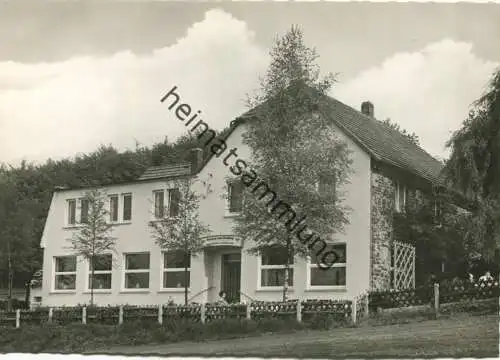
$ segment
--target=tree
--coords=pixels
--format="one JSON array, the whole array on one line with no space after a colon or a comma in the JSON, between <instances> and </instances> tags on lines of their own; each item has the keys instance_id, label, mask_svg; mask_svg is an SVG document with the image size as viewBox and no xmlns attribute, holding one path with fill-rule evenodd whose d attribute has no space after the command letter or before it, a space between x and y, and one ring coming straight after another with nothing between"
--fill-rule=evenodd
<instances>
[{"instance_id":1,"label":"tree","mask_svg":"<svg viewBox=\"0 0 500 360\"><path fill-rule=\"evenodd\" d=\"M0 168L0 270L2 274L6 274L6 281L8 292L8 309L10 310L12 306L12 290L16 282L24 285L24 281L16 281L17 276L22 280L22 274L30 272L34 262L34 255L36 251L32 246L33 240L33 226L34 220L29 211L33 204L33 200L25 198L19 190L18 185L11 173L7 172L4 168Z\"/></svg>"},{"instance_id":2,"label":"tree","mask_svg":"<svg viewBox=\"0 0 500 360\"><path fill-rule=\"evenodd\" d=\"M383 123L392 129L397 131L411 142L416 145L420 145L420 140L417 134L415 133L410 133L405 129L401 128L399 124L392 122L390 118L387 118L387 119L383 121Z\"/></svg>"},{"instance_id":3,"label":"tree","mask_svg":"<svg viewBox=\"0 0 500 360\"><path fill-rule=\"evenodd\" d=\"M262 80L259 91L248 99L251 119L247 122L248 126L242 142L251 148L251 170L244 170L241 180L248 189L258 183L250 192L245 192L241 215L236 218L235 231L241 238L248 238L249 234L254 234L250 253L261 254L274 245L284 249L283 300L287 300L289 283L290 261L297 255L307 258L319 240L314 238L314 231L330 239L348 223L347 214L349 208L342 206L342 195L339 188L347 179L351 162L347 145L338 139L328 120L318 109L335 80L332 74L320 79L320 70L315 62L318 56L315 51L304 44L302 31L295 25L283 36L278 38L270 53L271 61L268 71ZM291 226L297 218L297 213L307 216L307 225L301 227L295 237L291 234L301 221ZM306 226L311 226L308 236L304 236ZM317 258L324 248L315 253ZM281 221L284 217L287 221L284 225Z\"/></svg>"},{"instance_id":4,"label":"tree","mask_svg":"<svg viewBox=\"0 0 500 360\"><path fill-rule=\"evenodd\" d=\"M90 306L94 306L95 271L96 266L101 265L106 261L103 256L115 251L115 246L116 238L111 235L113 229L108 220L108 216L109 212L106 206L106 195L100 190L95 188L86 192L82 200L81 211L82 216L79 222L80 228L74 232L70 240L70 248L77 256L81 256L88 261L91 271L89 284L90 288Z\"/></svg>"},{"instance_id":5,"label":"tree","mask_svg":"<svg viewBox=\"0 0 500 360\"><path fill-rule=\"evenodd\" d=\"M462 127L452 135L447 145L451 150L451 154L445 166L444 174L450 186L462 192L473 204L474 212L469 225L473 230L469 233L477 244L482 255L488 259L492 259L498 251L500 244L500 70L497 70L490 81L488 89L473 105Z\"/></svg>"},{"instance_id":6,"label":"tree","mask_svg":"<svg viewBox=\"0 0 500 360\"><path fill-rule=\"evenodd\" d=\"M436 275L442 273L442 265L446 263L445 274L450 277L459 276L464 277L467 273L464 265L469 254L474 251L473 245L466 242L467 225L470 214L454 205L450 195L446 193L438 193L419 196L411 196L404 211L394 213L393 236L395 240L415 245L416 251L416 283L425 283L431 274Z\"/></svg>"},{"instance_id":7,"label":"tree","mask_svg":"<svg viewBox=\"0 0 500 360\"><path fill-rule=\"evenodd\" d=\"M186 306L188 303L188 292L190 280L188 270L188 268L191 256L196 256L199 252L203 250L205 243L203 237L210 231L208 226L203 223L199 218L199 202L205 195L201 189L210 192L210 184L206 181L197 180L190 178L181 180L177 180L173 182L173 186L169 191L170 205L163 208L155 209L157 220L150 222L150 228L154 239L156 243L162 250L181 253L183 257L184 277L183 281L184 289L184 301Z\"/></svg>"}]
</instances>

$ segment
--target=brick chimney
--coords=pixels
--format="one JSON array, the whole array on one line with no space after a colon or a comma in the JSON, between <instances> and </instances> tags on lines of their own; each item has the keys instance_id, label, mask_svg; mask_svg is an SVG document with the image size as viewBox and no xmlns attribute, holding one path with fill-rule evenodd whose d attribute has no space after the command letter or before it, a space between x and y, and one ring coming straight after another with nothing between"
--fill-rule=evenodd
<instances>
[{"instance_id":1,"label":"brick chimney","mask_svg":"<svg viewBox=\"0 0 500 360\"><path fill-rule=\"evenodd\" d=\"M194 148L190 150L190 155L191 171L193 174L196 173L201 165L203 158L203 150L200 148Z\"/></svg>"},{"instance_id":2,"label":"brick chimney","mask_svg":"<svg viewBox=\"0 0 500 360\"><path fill-rule=\"evenodd\" d=\"M366 115L371 117L374 118L374 106L370 101L366 101L361 104L361 112Z\"/></svg>"}]
</instances>

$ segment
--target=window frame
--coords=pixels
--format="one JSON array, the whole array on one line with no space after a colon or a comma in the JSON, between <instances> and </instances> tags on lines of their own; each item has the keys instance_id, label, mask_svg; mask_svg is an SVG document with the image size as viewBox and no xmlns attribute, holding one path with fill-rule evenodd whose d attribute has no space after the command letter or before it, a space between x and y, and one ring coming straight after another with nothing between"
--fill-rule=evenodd
<instances>
[{"instance_id":1,"label":"window frame","mask_svg":"<svg viewBox=\"0 0 500 360\"><path fill-rule=\"evenodd\" d=\"M112 195L108 195L109 215L109 223L111 224L115 224L120 222L120 216L119 218L120 210L120 196L117 194L110 194ZM112 199L116 199L116 219L114 220L112 215L114 214L113 205Z\"/></svg>"},{"instance_id":2,"label":"window frame","mask_svg":"<svg viewBox=\"0 0 500 360\"><path fill-rule=\"evenodd\" d=\"M86 211L87 221L90 213L90 203L88 199L83 197L84 198L77 199L79 200L80 208L79 206L80 210L78 216L80 220L79 224L85 224L86 222L83 218L84 211L83 210L83 205L85 201L87 204L87 213Z\"/></svg>"},{"instance_id":3,"label":"window frame","mask_svg":"<svg viewBox=\"0 0 500 360\"><path fill-rule=\"evenodd\" d=\"M306 279L306 291L325 290L347 290L347 242L327 242L327 245L336 246L343 245L345 249L345 263L334 263L331 268L345 268L346 278L346 285L312 285L311 282L312 278L311 273L313 268L319 268L319 265L317 263L313 263L310 255L307 256L306 263L307 272Z\"/></svg>"},{"instance_id":4,"label":"window frame","mask_svg":"<svg viewBox=\"0 0 500 360\"><path fill-rule=\"evenodd\" d=\"M69 198L71 199L66 199L66 213L65 211L66 219L65 223L67 227L68 226L72 227L73 226L77 226L77 199L75 198ZM72 217L71 214L71 209L73 212ZM72 204L73 206L70 205Z\"/></svg>"},{"instance_id":5,"label":"window frame","mask_svg":"<svg viewBox=\"0 0 500 360\"><path fill-rule=\"evenodd\" d=\"M130 191L129 193L123 193L121 194L122 204L121 215L122 215L121 219L123 223L127 223L132 221L133 215L133 195ZM129 197L130 199L130 217L129 219L125 219L125 198L126 198Z\"/></svg>"},{"instance_id":6,"label":"window frame","mask_svg":"<svg viewBox=\"0 0 500 360\"><path fill-rule=\"evenodd\" d=\"M167 189L168 205L168 217L173 217L178 216L179 212L180 199L181 197L180 189L176 187L171 188ZM177 204L177 214L173 215L171 212L173 207L172 206L172 201L173 195L176 191L179 195L179 199L178 197L179 202Z\"/></svg>"},{"instance_id":7,"label":"window frame","mask_svg":"<svg viewBox=\"0 0 500 360\"><path fill-rule=\"evenodd\" d=\"M235 180L230 180L226 182L227 187L226 196L226 203L225 210L226 216L237 216L241 214L241 210L243 206L243 201L244 185L242 181L237 179L233 179ZM231 192L232 186L236 183L240 183L241 187L241 199L240 210L238 211L231 211Z\"/></svg>"},{"instance_id":8,"label":"window frame","mask_svg":"<svg viewBox=\"0 0 500 360\"><path fill-rule=\"evenodd\" d=\"M395 186L395 211L399 213L405 212L406 206L407 190L406 185L402 185L400 181L396 181ZM402 189L403 193L403 204L401 204L400 199L400 194Z\"/></svg>"},{"instance_id":9,"label":"window frame","mask_svg":"<svg viewBox=\"0 0 500 360\"><path fill-rule=\"evenodd\" d=\"M76 292L77 282L78 258L76 255L60 255L58 256L53 256L53 272L52 281L51 292L64 293L72 293ZM75 280L74 281L75 286L74 289L56 289L57 280L57 276L74 276ZM57 271L57 260L63 258L74 258L75 264L75 271Z\"/></svg>"},{"instance_id":10,"label":"window frame","mask_svg":"<svg viewBox=\"0 0 500 360\"><path fill-rule=\"evenodd\" d=\"M111 275L110 286L110 288L106 288L102 289L96 288L93 289L93 292L110 292L112 291L113 283L112 284L113 278L113 266L112 268L113 260L113 256L110 252L105 254L95 255L96 257L101 256L108 256L112 257L110 262L111 266L110 270L95 270L93 275L109 274ZM90 278L92 275L92 270L90 266L90 260L87 261L87 265L86 267L88 272L86 278L86 292L90 292L91 291L90 286Z\"/></svg>"},{"instance_id":11,"label":"window frame","mask_svg":"<svg viewBox=\"0 0 500 360\"><path fill-rule=\"evenodd\" d=\"M257 256L258 260L257 285L257 291L282 291L284 286L283 285L275 286L268 286L262 285L262 270L274 270L278 269L285 270L286 264L280 265L263 265L262 259L264 254L262 252ZM294 285L295 283L295 271L296 259L295 255L291 255L293 263L288 265L292 273L292 279ZM289 284L288 290L293 290L294 286ZM286 251L285 247L282 248Z\"/></svg>"},{"instance_id":12,"label":"window frame","mask_svg":"<svg viewBox=\"0 0 500 360\"><path fill-rule=\"evenodd\" d=\"M166 268L167 263L166 262L166 253L176 252L180 250L165 250L161 252L162 259L161 262L161 273L160 280L161 282L160 287L161 291L170 292L184 292L185 288L184 286L180 287L171 288L164 287L165 273L172 272L180 272L184 273L184 268ZM191 273L192 259L192 255L190 255L190 265L188 269L189 280L188 293L191 289Z\"/></svg>"},{"instance_id":13,"label":"window frame","mask_svg":"<svg viewBox=\"0 0 500 360\"><path fill-rule=\"evenodd\" d=\"M328 190L328 193L332 192L333 193L329 195L335 195L337 191L337 176L333 175L335 176L328 177L320 175L315 183L315 189L320 195L325 194Z\"/></svg>"},{"instance_id":14,"label":"window frame","mask_svg":"<svg viewBox=\"0 0 500 360\"><path fill-rule=\"evenodd\" d=\"M153 209L152 214L153 220L160 220L164 218L165 216L165 190L163 189L156 189L158 190L153 190L152 195L153 193ZM161 194L162 204L161 208L157 206L157 194ZM160 213L161 210L161 216L157 216L157 208Z\"/></svg>"},{"instance_id":15,"label":"window frame","mask_svg":"<svg viewBox=\"0 0 500 360\"><path fill-rule=\"evenodd\" d=\"M131 252L123 253L123 266L122 287L122 292L149 292L151 287L151 253L146 251L144 252ZM126 288L126 276L131 273L149 273L148 280L148 288ZM146 253L149 257L149 269L127 269L127 256L132 255L141 255Z\"/></svg>"}]
</instances>

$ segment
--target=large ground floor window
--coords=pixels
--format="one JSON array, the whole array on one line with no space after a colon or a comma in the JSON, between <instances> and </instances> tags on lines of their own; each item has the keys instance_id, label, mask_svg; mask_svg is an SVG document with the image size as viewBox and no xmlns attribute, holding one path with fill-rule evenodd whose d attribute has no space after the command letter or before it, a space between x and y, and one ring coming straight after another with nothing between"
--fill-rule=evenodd
<instances>
[{"instance_id":1,"label":"large ground floor window","mask_svg":"<svg viewBox=\"0 0 500 360\"><path fill-rule=\"evenodd\" d=\"M191 257L189 253L187 257L183 251L167 251L163 253L163 280L162 285L164 289L181 288L190 287L190 277ZM185 268L187 265L187 276L185 273Z\"/></svg>"},{"instance_id":2,"label":"large ground floor window","mask_svg":"<svg viewBox=\"0 0 500 360\"><path fill-rule=\"evenodd\" d=\"M308 287L315 288L346 287L346 244L328 244L324 251L318 254L311 252L310 261L308 261ZM322 255L329 251L333 251L336 255L334 255L336 258L332 266L326 270L323 264L323 266L318 265L322 263ZM331 255L329 255L327 261L328 264L333 260Z\"/></svg>"},{"instance_id":3,"label":"large ground floor window","mask_svg":"<svg viewBox=\"0 0 500 360\"><path fill-rule=\"evenodd\" d=\"M61 256L54 258L55 266L54 290L76 290L76 256Z\"/></svg>"},{"instance_id":4,"label":"large ground floor window","mask_svg":"<svg viewBox=\"0 0 500 360\"><path fill-rule=\"evenodd\" d=\"M89 263L88 288L89 290L93 287L94 290L104 289L111 289L112 269L112 254L105 254L103 255L98 255L94 256L94 260ZM94 270L93 280L92 277L92 266Z\"/></svg>"},{"instance_id":5,"label":"large ground floor window","mask_svg":"<svg viewBox=\"0 0 500 360\"><path fill-rule=\"evenodd\" d=\"M129 253L125 255L125 278L124 285L125 289L149 289L150 265L150 253Z\"/></svg>"},{"instance_id":6,"label":"large ground floor window","mask_svg":"<svg viewBox=\"0 0 500 360\"><path fill-rule=\"evenodd\" d=\"M284 285L286 261L287 257L288 256L289 266L288 285L293 287L293 264L294 262L293 255L287 255L286 247L276 246L272 246L262 250L262 253L260 259L260 288L282 287Z\"/></svg>"}]
</instances>

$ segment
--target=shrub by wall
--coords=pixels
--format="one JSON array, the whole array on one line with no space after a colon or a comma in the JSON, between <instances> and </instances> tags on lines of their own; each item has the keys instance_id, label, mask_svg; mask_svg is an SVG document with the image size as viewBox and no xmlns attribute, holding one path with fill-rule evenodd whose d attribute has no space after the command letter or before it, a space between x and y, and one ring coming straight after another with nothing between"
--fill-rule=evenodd
<instances>
[{"instance_id":1,"label":"shrub by wall","mask_svg":"<svg viewBox=\"0 0 500 360\"><path fill-rule=\"evenodd\" d=\"M0 353L11 352L29 352L33 353L46 352L55 352L70 353L96 350L107 347L125 345L138 345L156 343L172 343L180 341L196 341L237 338L262 334L280 332L285 333L307 328L321 329L327 327L326 323L318 318L318 322L311 321L300 323L295 320L271 319L248 320L244 319L217 319L205 324L180 320L166 322L162 325L146 320L138 320L125 323L121 325L81 324L70 324L66 325L54 324L30 325L15 329L11 327L0 327Z\"/></svg>"}]
</instances>

